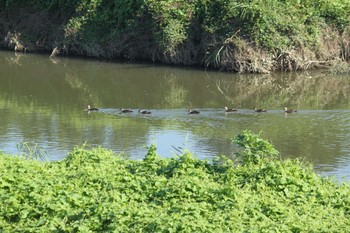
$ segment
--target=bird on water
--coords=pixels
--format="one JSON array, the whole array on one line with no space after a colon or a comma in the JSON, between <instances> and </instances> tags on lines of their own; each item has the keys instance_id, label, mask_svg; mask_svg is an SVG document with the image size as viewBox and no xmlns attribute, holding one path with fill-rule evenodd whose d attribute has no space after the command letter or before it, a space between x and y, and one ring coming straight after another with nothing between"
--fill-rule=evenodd
<instances>
[{"instance_id":1,"label":"bird on water","mask_svg":"<svg viewBox=\"0 0 350 233\"><path fill-rule=\"evenodd\" d=\"M121 113L130 113L134 111L130 109L126 109L122 108L121 110L120 108Z\"/></svg>"},{"instance_id":2,"label":"bird on water","mask_svg":"<svg viewBox=\"0 0 350 233\"><path fill-rule=\"evenodd\" d=\"M286 113L290 113L297 112L297 110L289 109L286 107L284 107L285 114Z\"/></svg>"},{"instance_id":3,"label":"bird on water","mask_svg":"<svg viewBox=\"0 0 350 233\"><path fill-rule=\"evenodd\" d=\"M189 109L188 112L188 114L199 114L200 112L196 110Z\"/></svg>"},{"instance_id":4,"label":"bird on water","mask_svg":"<svg viewBox=\"0 0 350 233\"><path fill-rule=\"evenodd\" d=\"M143 110L139 109L138 112L141 114L151 114L151 112L147 110Z\"/></svg>"},{"instance_id":5,"label":"bird on water","mask_svg":"<svg viewBox=\"0 0 350 233\"><path fill-rule=\"evenodd\" d=\"M224 108L225 112L237 112L237 109L231 108L229 108L225 106Z\"/></svg>"},{"instance_id":6,"label":"bird on water","mask_svg":"<svg viewBox=\"0 0 350 233\"><path fill-rule=\"evenodd\" d=\"M267 110L265 109L260 108L258 109L259 108L254 108L254 111L257 112L267 112Z\"/></svg>"},{"instance_id":7,"label":"bird on water","mask_svg":"<svg viewBox=\"0 0 350 233\"><path fill-rule=\"evenodd\" d=\"M86 106L88 107L84 110L89 111L97 111L100 109L93 107L92 107L89 105Z\"/></svg>"}]
</instances>

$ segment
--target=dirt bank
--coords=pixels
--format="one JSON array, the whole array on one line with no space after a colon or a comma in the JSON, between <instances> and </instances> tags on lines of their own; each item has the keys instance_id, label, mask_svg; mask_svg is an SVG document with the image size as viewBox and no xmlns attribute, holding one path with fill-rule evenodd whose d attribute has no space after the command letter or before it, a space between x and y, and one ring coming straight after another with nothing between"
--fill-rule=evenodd
<instances>
[{"instance_id":1,"label":"dirt bank","mask_svg":"<svg viewBox=\"0 0 350 233\"><path fill-rule=\"evenodd\" d=\"M145 15L134 30L126 30L122 33L114 34L109 31L102 31L89 37L89 40L81 38L90 32L87 28L83 34L77 33L76 28L67 26L71 22L75 11L56 11L52 12L32 10L24 8L11 13L7 11L0 11L0 48L22 52L32 53L43 52L53 56L78 56L111 59L141 60L169 64L200 67L214 69L221 71L240 72L267 73L275 71L289 71L331 67L336 63L342 61L350 61L350 30L340 31L330 26L325 27L319 35L318 45L311 49L302 44L291 46L287 49L268 50L256 45L248 38L239 35L224 39L219 36L203 33L196 29L197 24L191 25L189 31L193 32L191 36L171 50L161 49L155 38L155 34L150 27L152 19ZM99 34L103 39L98 39Z\"/></svg>"}]
</instances>

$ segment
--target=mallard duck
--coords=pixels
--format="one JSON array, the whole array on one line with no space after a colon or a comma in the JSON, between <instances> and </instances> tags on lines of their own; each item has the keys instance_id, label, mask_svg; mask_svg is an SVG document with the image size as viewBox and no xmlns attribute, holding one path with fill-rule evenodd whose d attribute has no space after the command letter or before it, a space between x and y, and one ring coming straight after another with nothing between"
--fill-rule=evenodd
<instances>
[{"instance_id":1,"label":"mallard duck","mask_svg":"<svg viewBox=\"0 0 350 233\"><path fill-rule=\"evenodd\" d=\"M237 109L229 108L225 106L224 108L225 112L237 112Z\"/></svg>"},{"instance_id":2,"label":"mallard duck","mask_svg":"<svg viewBox=\"0 0 350 233\"><path fill-rule=\"evenodd\" d=\"M286 107L284 107L285 114L286 113L290 113L297 112L297 110L289 109Z\"/></svg>"},{"instance_id":3,"label":"mallard duck","mask_svg":"<svg viewBox=\"0 0 350 233\"><path fill-rule=\"evenodd\" d=\"M189 109L188 112L188 114L199 114L200 112L196 110Z\"/></svg>"},{"instance_id":4,"label":"mallard duck","mask_svg":"<svg viewBox=\"0 0 350 233\"><path fill-rule=\"evenodd\" d=\"M124 108L120 109L121 113L130 113L134 111L130 109L122 109Z\"/></svg>"},{"instance_id":5,"label":"mallard duck","mask_svg":"<svg viewBox=\"0 0 350 233\"><path fill-rule=\"evenodd\" d=\"M84 110L89 111L97 111L100 109L92 107L89 105L86 106L88 107Z\"/></svg>"},{"instance_id":6,"label":"mallard duck","mask_svg":"<svg viewBox=\"0 0 350 233\"><path fill-rule=\"evenodd\" d=\"M266 111L268 110L264 109L259 108L259 109L255 107L254 110L256 112L268 112Z\"/></svg>"},{"instance_id":7,"label":"mallard duck","mask_svg":"<svg viewBox=\"0 0 350 233\"><path fill-rule=\"evenodd\" d=\"M139 109L138 112L141 114L151 114L151 112L147 110L143 110Z\"/></svg>"}]
</instances>

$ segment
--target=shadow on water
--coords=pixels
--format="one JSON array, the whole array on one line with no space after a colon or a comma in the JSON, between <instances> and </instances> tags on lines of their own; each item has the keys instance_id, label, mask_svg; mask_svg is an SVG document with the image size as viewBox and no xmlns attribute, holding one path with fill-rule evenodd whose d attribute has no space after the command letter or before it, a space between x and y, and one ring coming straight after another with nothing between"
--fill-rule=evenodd
<instances>
[{"instance_id":1,"label":"shadow on water","mask_svg":"<svg viewBox=\"0 0 350 233\"><path fill-rule=\"evenodd\" d=\"M180 151L189 150L202 159L222 154L231 155L238 149L231 143L231 139L243 129L250 129L255 132L263 131L262 136L272 142L284 157L304 157L315 164L315 168L323 174L350 177L350 144L348 139L350 130L350 77L330 74L326 72L280 73L269 75L240 75L139 64L122 64L63 58L52 60L45 56L0 52L0 107L2 111L0 134L1 150L10 153L17 153L16 146L22 142L36 142L51 155L53 160L62 159L75 146L85 143L102 146L136 159L142 159L148 150L144 147L154 143L158 146L158 154L169 158ZM87 104L100 108L98 112L89 112L83 111ZM297 113L284 114L283 106L299 109ZM136 111L141 108L151 110L151 115L141 115ZM234 113L226 113L222 110L224 106L239 109ZM120 108L131 108L135 111L130 114L120 114ZM201 111L199 115L188 115L187 110L191 108ZM266 113L256 113L252 110L256 107L269 109Z\"/></svg>"}]
</instances>

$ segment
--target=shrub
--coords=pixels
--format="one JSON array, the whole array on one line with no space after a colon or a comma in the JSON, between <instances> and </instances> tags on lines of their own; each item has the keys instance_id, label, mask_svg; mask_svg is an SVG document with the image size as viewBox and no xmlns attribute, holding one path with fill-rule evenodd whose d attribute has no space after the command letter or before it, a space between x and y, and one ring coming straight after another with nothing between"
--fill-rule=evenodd
<instances>
[{"instance_id":1,"label":"shrub","mask_svg":"<svg viewBox=\"0 0 350 233\"><path fill-rule=\"evenodd\" d=\"M312 166L296 160L281 160L276 157L276 150L266 141L249 131L244 131L235 138L242 150L238 155L243 159L238 164L225 159L212 162L200 160L188 153L172 158L162 158L157 155L155 145L150 146L146 157L142 160L135 161L118 156L102 148L76 147L63 161L51 162L41 162L0 154L0 168L2 172L0 182L0 229L4 232L130 232L252 232L346 232L350 225L350 187L346 184L341 185L330 179L321 177L313 172Z\"/></svg>"}]
</instances>

